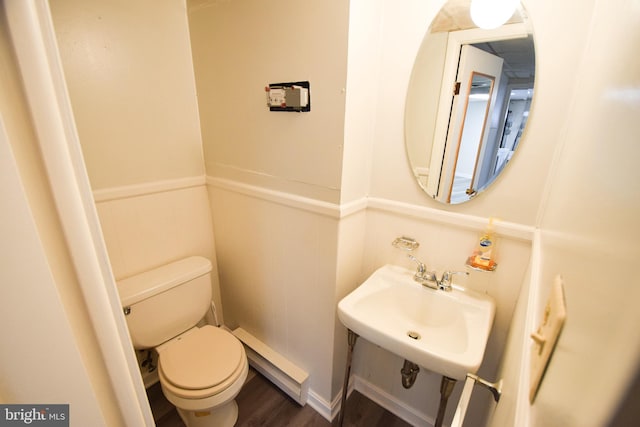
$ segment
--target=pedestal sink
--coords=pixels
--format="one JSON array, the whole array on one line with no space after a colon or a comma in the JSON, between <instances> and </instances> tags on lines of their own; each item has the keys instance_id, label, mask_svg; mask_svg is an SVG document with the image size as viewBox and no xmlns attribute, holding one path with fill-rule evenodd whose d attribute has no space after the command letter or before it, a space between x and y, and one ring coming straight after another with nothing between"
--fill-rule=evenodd
<instances>
[{"instance_id":1,"label":"pedestal sink","mask_svg":"<svg viewBox=\"0 0 640 427\"><path fill-rule=\"evenodd\" d=\"M347 385L353 348L358 335L367 340L426 369L444 375L441 387L441 403L437 421L442 422L446 401L456 380L465 379L467 373L475 374L480 367L495 314L495 302L489 297L454 285L450 291L429 288L413 280L415 272L398 266L386 265L377 270L362 284L338 303L338 317L349 330L349 351L345 376L345 390ZM343 393L343 406L346 397ZM342 422L343 410L340 418Z\"/></svg>"},{"instance_id":2,"label":"pedestal sink","mask_svg":"<svg viewBox=\"0 0 640 427\"><path fill-rule=\"evenodd\" d=\"M429 370L457 380L465 379L467 373L476 373L482 361L495 312L495 303L490 297L455 286L449 291L429 289L413 280L414 272L397 266L387 265L378 269L360 286L338 303L338 314L341 321L347 328L366 339Z\"/></svg>"}]
</instances>

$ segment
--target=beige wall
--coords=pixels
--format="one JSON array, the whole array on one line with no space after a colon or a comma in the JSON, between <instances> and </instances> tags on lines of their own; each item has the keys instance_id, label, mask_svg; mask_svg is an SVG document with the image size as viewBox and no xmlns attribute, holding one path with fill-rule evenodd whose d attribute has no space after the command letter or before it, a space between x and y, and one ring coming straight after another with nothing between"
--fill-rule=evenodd
<instances>
[{"instance_id":1,"label":"beige wall","mask_svg":"<svg viewBox=\"0 0 640 427\"><path fill-rule=\"evenodd\" d=\"M0 155L2 171L0 194L4 200L11 200L3 211L0 231L3 236L3 243L0 253L2 257L1 279L4 284L0 293L4 306L0 318L4 343L0 352L0 371L2 378L0 393L3 403L17 404L57 403L70 405L74 423L99 426L109 423L121 424L117 410L112 412L114 399L103 373L102 358L96 350L81 345L92 340L91 335L83 336L77 325L75 332L69 318L79 317L68 314L74 309L65 305L58 286L67 286L71 284L55 276L50 265L58 256L49 253L33 217L15 161L2 126L0 138ZM99 383L103 388L95 389ZM56 230L44 230L48 233Z\"/></svg>"},{"instance_id":2,"label":"beige wall","mask_svg":"<svg viewBox=\"0 0 640 427\"><path fill-rule=\"evenodd\" d=\"M187 256L199 255L213 260L212 290L220 321L224 320L218 280L212 223L204 174L204 166L185 1L181 0L118 2L64 0L51 2L52 14L81 146L114 276L118 280Z\"/></svg>"},{"instance_id":3,"label":"beige wall","mask_svg":"<svg viewBox=\"0 0 640 427\"><path fill-rule=\"evenodd\" d=\"M210 179L210 191L227 324L232 327L241 326L310 373L310 399L330 408L336 390L332 374L336 294L336 258L338 249L339 211L334 204L340 201L343 169L347 40L349 4L342 1L314 2L245 0L230 2L190 2L189 16L207 173ZM265 86L275 82L309 80L311 87L311 111L307 113L270 112L266 104ZM354 194L364 196L366 185L360 184ZM224 179L232 183L232 189L226 188Z\"/></svg>"},{"instance_id":4,"label":"beige wall","mask_svg":"<svg viewBox=\"0 0 640 427\"><path fill-rule=\"evenodd\" d=\"M202 175L204 168L185 2L180 0L162 1L143 0L128 2L119 2L65 0L51 2L51 7L83 152L93 190Z\"/></svg>"},{"instance_id":5,"label":"beige wall","mask_svg":"<svg viewBox=\"0 0 640 427\"><path fill-rule=\"evenodd\" d=\"M0 395L3 403L20 404L55 403L70 404L73 423L84 425L121 425L122 421L105 367L105 361L99 349L82 296L49 186L18 67L8 29L4 5L0 9L0 162L0 197L3 201L0 228L2 243L0 247L0 299L3 305L0 315L1 334L4 342L0 349Z\"/></svg>"},{"instance_id":6,"label":"beige wall","mask_svg":"<svg viewBox=\"0 0 640 427\"><path fill-rule=\"evenodd\" d=\"M109 251L111 264L117 279L128 277L158 265L164 260L172 260L196 254L209 257L213 249L211 245L212 229L207 194L204 186L191 187L131 197L100 201L96 203L106 244Z\"/></svg>"},{"instance_id":7,"label":"beige wall","mask_svg":"<svg viewBox=\"0 0 640 427\"><path fill-rule=\"evenodd\" d=\"M419 1L405 2L401 9L394 2L372 2L370 7L355 1L351 5L350 25L368 30L372 24L365 20L382 18L379 38L372 37L369 45L350 44L350 48L371 49L366 55L356 50L349 53L349 72L379 59L379 68L370 71L377 86L369 88L377 94L372 97L350 98L351 82L347 87L347 100L345 144L367 138L362 121L373 118L373 158L369 196L390 204L398 200L410 209L434 209L444 215L463 213L478 219L495 216L515 224L533 228L538 224L546 196L550 169L557 153L556 149L566 137L563 131L569 122L568 108L579 87L574 77L580 72L580 63L589 33L593 11L592 7L576 7L575 3L558 4L549 2L526 3L533 21L539 70L534 110L521 150L505 173L489 191L474 201L460 206L443 206L428 199L414 182L405 157L403 135L404 89L408 82L415 55L431 18L440 6ZM390 215L367 214L367 234L377 235L366 247L361 275L365 276L374 268L387 261L401 263L390 254L379 256L392 238L403 233L423 236L419 239L430 244L423 254L426 261L438 269L459 267L471 246L476 233L468 227L443 227L428 217L405 222L397 211ZM478 279L499 301L498 333L488 351L488 363L482 372L491 377L501 356L511 315L529 264L528 244L507 238L507 247L513 244L518 250L508 250L512 258L503 260L501 270L489 279ZM437 393L437 378L426 373L416 386L421 389L406 391L398 390L398 379L392 374L382 374L382 367L399 363L396 357L369 346L370 354L357 357L370 359L358 368L377 386L407 406L423 412L427 419L435 414L434 401L422 406L417 395ZM256 228L253 235L267 251L295 244L289 235L264 237L271 224L264 216L256 215L245 219ZM284 191L299 192L291 187L275 185L267 179L250 179L242 172L228 174L217 167L207 171L212 175L253 184L276 187ZM342 185L345 189L354 182L344 182L355 153L345 151ZM557 14L571 15L571 38L566 38L566 22L554 19ZM216 3L207 13L224 15L225 7ZM233 62L234 66L223 72L251 73L255 71L234 68L238 63ZM237 213L253 209L263 203L255 200ZM246 121L242 118L224 126L240 128ZM221 139L205 136L205 144L214 144ZM285 149L276 151L291 161L291 153ZM365 162L368 144L359 146ZM251 286L240 280L228 286ZM243 167L245 160L236 158L233 164ZM339 369L339 356L335 356L334 373ZM262 315L276 312L277 308L266 308ZM350 190L349 197L342 197L342 201L352 200L352 194L360 194ZM292 280L282 274L275 282ZM256 258L245 254L243 264ZM359 260L357 251L350 251L349 256ZM359 94L370 94L355 84ZM363 113L356 117L348 115L355 111ZM568 102L558 102L559 93ZM509 272L510 267L518 270L517 275ZM339 326L334 341L339 342ZM376 106L375 112L370 112L371 104ZM278 174L285 174L285 168L280 168ZM198 62L198 49L193 50ZM239 132L259 132L254 129ZM326 166L334 167L330 160Z\"/></svg>"},{"instance_id":8,"label":"beige wall","mask_svg":"<svg viewBox=\"0 0 640 427\"><path fill-rule=\"evenodd\" d=\"M52 2L52 12L73 109L86 165L96 199L104 235L116 280L182 257L198 254L215 260L212 229L204 180L204 167L185 2L180 0L161 2L140 1L121 3L67 0ZM220 305L217 277L214 284L215 301Z\"/></svg>"},{"instance_id":9,"label":"beige wall","mask_svg":"<svg viewBox=\"0 0 640 427\"><path fill-rule=\"evenodd\" d=\"M273 70L284 73L302 66L293 60L254 62L269 52L273 58L282 42L279 34L266 32L256 16L274 17L288 2L277 3L266 16L261 6L250 2L197 2L190 10L191 32L207 166L226 320L231 327L241 326L310 372L311 400L326 414L340 389L344 364L346 332L335 319L336 302L376 268L389 261L411 267L410 263L388 252L392 239L403 234L419 237L425 248L419 255L436 270L461 269L477 235L473 226L447 228L428 214L406 220L393 205L394 200L414 202L410 207L436 207L421 193L417 202L406 195L415 186L404 156L403 130L404 90L412 69L414 56L437 6L417 1L398 9L386 1L349 3L349 39L344 36L340 44L349 43L346 110L342 116L323 116L321 124L328 129L339 128L345 119L343 158L314 156L314 148L299 157L288 146L291 136L300 142L313 132L316 118L302 114L268 113L263 94L247 89L249 81L260 88L272 80ZM485 372L495 373L529 255L529 243L512 238L504 242L507 266L495 275L473 277L476 285L496 298L500 306ZM401 360L383 351L364 347L357 372L375 386L394 396L400 405L422 412L425 419L435 419L437 399L423 407L423 395L438 393L439 376L425 372L415 390L398 391ZM308 178L319 168L338 171L342 186L337 193L325 185L314 189L307 178L301 183L284 182L293 176L282 161L307 169ZM369 185L369 177L397 184L399 178L407 178L391 195L382 193L383 215L363 210L366 194L377 188ZM320 113L326 113L322 97L333 96L333 88L318 87L312 80L312 114L318 100ZM242 103L243 110L227 108L218 102L220 94L228 94L231 89L219 88L218 81L235 82L231 105ZM312 24L299 37L314 39L313 46L328 35ZM339 70L340 59L335 51L309 51L308 55L326 55L325 60ZM384 154L392 162L371 166L370 153ZM288 123L281 135L263 131L284 121ZM329 4L317 23L336 6ZM313 331L315 339L309 341L304 331ZM304 127L297 121L308 120ZM238 34L239 28L251 28ZM259 42L254 32L262 34Z\"/></svg>"},{"instance_id":10,"label":"beige wall","mask_svg":"<svg viewBox=\"0 0 640 427\"><path fill-rule=\"evenodd\" d=\"M344 131L348 2L335 0L303 2L292 0L263 1L259 0L245 0L228 2L193 2L189 15L207 174L331 202L339 202ZM309 81L311 86L311 111L307 113L270 112L266 104L265 85L290 81Z\"/></svg>"},{"instance_id":11,"label":"beige wall","mask_svg":"<svg viewBox=\"0 0 640 427\"><path fill-rule=\"evenodd\" d=\"M404 93L419 44L439 5L420 0L364 2L266 2L250 1L194 1L189 14L210 197L220 261L222 292L230 324L246 324L262 339L311 372L315 403L330 407L339 385L341 325L335 323L335 302L382 262L402 263L388 250L391 236L414 233L425 245L422 256L437 269L458 268L472 245L476 230L467 225L444 227L439 219L467 213L474 225L490 215L524 227L543 226L545 258L541 265L543 283L533 283L543 300L547 279L559 271L566 275L571 313L562 343L568 348L555 359L535 410L542 424L551 417L566 417L576 404L568 395L596 400L571 366L590 369L568 353L596 353L609 362L595 373L601 383L614 364L611 384L621 385L636 365L637 354L626 351L626 327L638 320L625 301L634 301L634 279L603 289L602 278L634 277L630 267L637 256L635 217L639 208L632 198L637 175L628 163L634 156L618 156L634 140L637 94L622 89L637 87L637 64L631 61L638 14L629 4L616 15L603 2L525 2L533 21L538 66L534 110L520 151L494 186L479 198L460 206L440 206L425 196L414 181L404 153L403 131ZM94 189L105 190L204 174L184 3L141 1L121 7L105 3L66 1L52 5L80 135ZM119 249L117 234L143 222L147 211L164 207L166 188L159 193L135 190L121 199L106 200L100 209L106 238L117 275L177 254L166 240L151 261L135 249L138 264L131 268L126 253L136 247L132 240ZM514 249L496 274L478 284L498 296L502 339L529 262L528 244L506 238ZM265 105L264 85L289 80L311 81L312 113L270 113ZM422 372L415 390L397 391L399 378L391 374L368 378L402 406L422 411L426 420L435 414L435 399L423 405L417 391L435 395L438 378ZM361 372L380 372L399 362L394 355L372 348L359 356ZM610 400L600 401L569 421L578 424L586 418L603 419L611 411L622 386L613 386ZM155 239L174 218L165 213L157 216L145 236ZM350 217L351 202L361 200L366 193L379 207ZM611 316L617 336L590 316L594 309ZM502 353L501 345L491 344L486 372L490 375ZM348 22L373 36L368 43L348 37ZM602 161L616 175L596 181L597 195L594 200L592 174L602 170ZM346 70L372 70L366 77L370 90ZM584 54L593 51L609 59L607 69ZM402 208L429 213L406 221ZM181 188L173 196L190 193L201 207L202 194ZM272 25L284 16L291 17L284 26ZM609 141L617 150L603 149L600 142ZM192 239L193 248L213 244ZM595 256L585 270L585 256ZM312 329L316 340L302 334ZM594 86L598 92L576 90ZM611 77L617 86L607 91ZM573 16L569 22L554 17Z\"/></svg>"},{"instance_id":12,"label":"beige wall","mask_svg":"<svg viewBox=\"0 0 640 427\"><path fill-rule=\"evenodd\" d=\"M214 218L223 299L225 306L225 323L231 328L241 327L309 373L310 393L330 402L332 397L331 378L333 355L333 329L335 314L336 253L338 230L338 220L332 216L310 210L302 210L261 198L261 193L245 194L220 188L212 187L210 192Z\"/></svg>"}]
</instances>

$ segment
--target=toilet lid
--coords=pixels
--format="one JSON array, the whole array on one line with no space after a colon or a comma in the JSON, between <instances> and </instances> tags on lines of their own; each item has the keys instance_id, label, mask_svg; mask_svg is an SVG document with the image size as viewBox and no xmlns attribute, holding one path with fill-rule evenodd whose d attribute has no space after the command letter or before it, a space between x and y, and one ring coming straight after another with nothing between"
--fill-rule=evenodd
<instances>
[{"instance_id":1,"label":"toilet lid","mask_svg":"<svg viewBox=\"0 0 640 427\"><path fill-rule=\"evenodd\" d=\"M159 364L166 379L174 385L181 388L194 390L214 387L228 379L238 368L242 361L242 345L233 335L226 331L212 326L206 325L176 340L160 353Z\"/></svg>"}]
</instances>

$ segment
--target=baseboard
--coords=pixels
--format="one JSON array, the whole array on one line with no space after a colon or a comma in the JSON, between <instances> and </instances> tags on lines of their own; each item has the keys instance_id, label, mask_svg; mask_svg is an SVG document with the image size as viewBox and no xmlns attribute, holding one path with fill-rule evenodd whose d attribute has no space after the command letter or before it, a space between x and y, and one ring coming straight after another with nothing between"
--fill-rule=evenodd
<instances>
[{"instance_id":1,"label":"baseboard","mask_svg":"<svg viewBox=\"0 0 640 427\"><path fill-rule=\"evenodd\" d=\"M310 389L308 393L308 397L307 404L328 421L331 422L336 419L339 413L340 409L342 395L342 391L330 402L329 402ZM350 396L354 389L354 381L350 381L347 396Z\"/></svg>"},{"instance_id":2,"label":"baseboard","mask_svg":"<svg viewBox=\"0 0 640 427\"><path fill-rule=\"evenodd\" d=\"M247 357L251 366L263 375L301 405L306 405L308 397L308 373L303 370L250 334L242 328L237 328L232 332L245 346Z\"/></svg>"},{"instance_id":3,"label":"baseboard","mask_svg":"<svg viewBox=\"0 0 640 427\"><path fill-rule=\"evenodd\" d=\"M349 383L348 396L355 390L359 392L364 396L413 426L420 427L433 427L435 423L434 419L419 411L407 405L395 397L378 387L358 376L352 375ZM309 390L307 404L328 421L331 422L336 419L341 409L341 400L342 392L341 390L331 403L322 398L312 390Z\"/></svg>"},{"instance_id":4,"label":"baseboard","mask_svg":"<svg viewBox=\"0 0 640 427\"><path fill-rule=\"evenodd\" d=\"M339 408L339 401L340 397L331 402L327 401L312 390L309 390L308 395L307 404L328 421L331 422L337 415Z\"/></svg>"}]
</instances>

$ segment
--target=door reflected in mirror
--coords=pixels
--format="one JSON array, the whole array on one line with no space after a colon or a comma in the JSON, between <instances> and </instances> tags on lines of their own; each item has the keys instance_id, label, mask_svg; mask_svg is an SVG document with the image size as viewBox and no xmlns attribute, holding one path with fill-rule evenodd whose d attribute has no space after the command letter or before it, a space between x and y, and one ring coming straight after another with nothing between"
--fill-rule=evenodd
<instances>
[{"instance_id":1,"label":"door reflected in mirror","mask_svg":"<svg viewBox=\"0 0 640 427\"><path fill-rule=\"evenodd\" d=\"M453 181L450 187L448 201L455 204L459 200L464 200L465 196L474 194L476 190L474 188L475 178L481 151L486 134L486 126L492 104L491 97L495 81L495 76L486 76L475 71L472 72L470 89L466 98L466 107L464 111L464 120L459 133L457 156L453 173Z\"/></svg>"},{"instance_id":2,"label":"door reflected in mirror","mask_svg":"<svg viewBox=\"0 0 640 427\"><path fill-rule=\"evenodd\" d=\"M524 9L520 8L508 23L496 30L482 30L475 27L469 16L468 0L449 0L434 19L417 55L407 95L405 118L406 150L411 167L420 186L433 198L444 203L458 204L470 200L491 185L508 164L519 144L528 118L533 94L535 71L535 56L532 36Z\"/></svg>"}]
</instances>

